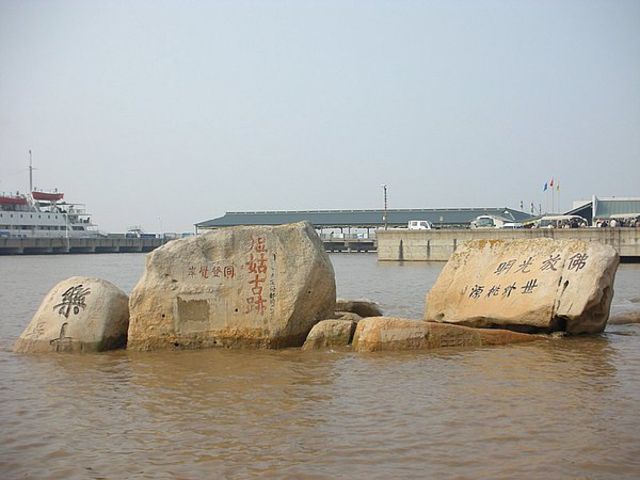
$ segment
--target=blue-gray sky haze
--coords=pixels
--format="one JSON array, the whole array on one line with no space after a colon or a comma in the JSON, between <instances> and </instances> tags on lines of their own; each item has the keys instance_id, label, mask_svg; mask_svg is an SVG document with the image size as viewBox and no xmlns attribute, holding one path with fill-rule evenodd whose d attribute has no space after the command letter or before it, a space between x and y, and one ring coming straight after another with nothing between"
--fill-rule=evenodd
<instances>
[{"instance_id":1,"label":"blue-gray sky haze","mask_svg":"<svg viewBox=\"0 0 640 480\"><path fill-rule=\"evenodd\" d=\"M28 190L28 149L33 150L36 186L64 190L67 200L85 202L102 230L121 231L137 223L148 231L191 231L193 223L222 215L225 211L382 208L382 183L389 185L389 206L395 208L496 207L552 203L541 189L553 177L560 185L560 211L569 209L573 200L597 195L640 196L640 1L264 1L0 1L0 191Z\"/></svg>"}]
</instances>

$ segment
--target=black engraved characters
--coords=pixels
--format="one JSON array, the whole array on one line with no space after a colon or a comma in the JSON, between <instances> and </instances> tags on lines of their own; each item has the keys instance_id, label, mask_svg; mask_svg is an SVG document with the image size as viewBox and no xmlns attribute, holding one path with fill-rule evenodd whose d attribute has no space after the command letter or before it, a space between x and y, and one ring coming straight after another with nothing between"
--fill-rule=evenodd
<instances>
[{"instance_id":1,"label":"black engraved characters","mask_svg":"<svg viewBox=\"0 0 640 480\"><path fill-rule=\"evenodd\" d=\"M525 273L529 273L530 271L528 268L530 267L533 260L533 257L530 256L527 260L522 262L518 267L515 272L516 273L520 272Z\"/></svg>"},{"instance_id":2,"label":"black engraved characters","mask_svg":"<svg viewBox=\"0 0 640 480\"><path fill-rule=\"evenodd\" d=\"M538 287L537 279L530 279L525 285L521 287L522 289L522 293L524 294L528 294L532 293L534 288Z\"/></svg>"},{"instance_id":3,"label":"black engraved characters","mask_svg":"<svg viewBox=\"0 0 640 480\"><path fill-rule=\"evenodd\" d=\"M502 294L503 298L508 298L515 289L516 291L516 284L514 281L512 284L504 288Z\"/></svg>"},{"instance_id":4,"label":"black engraved characters","mask_svg":"<svg viewBox=\"0 0 640 480\"><path fill-rule=\"evenodd\" d=\"M82 284L68 288L62 295L62 302L54 306L54 310L58 308L58 314L62 315L67 319L72 311L76 315L79 313L81 308L83 309L86 307L85 298L91 292L90 288L83 288Z\"/></svg>"},{"instance_id":5,"label":"black engraved characters","mask_svg":"<svg viewBox=\"0 0 640 480\"><path fill-rule=\"evenodd\" d=\"M507 262L501 262L498 266L494 272L495 275L499 275L503 273L508 273L515 263L516 261L517 260L513 259Z\"/></svg>"},{"instance_id":6,"label":"black engraved characters","mask_svg":"<svg viewBox=\"0 0 640 480\"><path fill-rule=\"evenodd\" d=\"M471 290L469 297L472 298L476 299L480 298L481 295L484 289L484 286L478 285L476 284Z\"/></svg>"},{"instance_id":7,"label":"black engraved characters","mask_svg":"<svg viewBox=\"0 0 640 480\"><path fill-rule=\"evenodd\" d=\"M560 261L561 257L560 254L558 254L554 256L550 255L549 259L543 261L540 270L543 271L550 270L557 271L556 264Z\"/></svg>"},{"instance_id":8,"label":"black engraved characters","mask_svg":"<svg viewBox=\"0 0 640 480\"><path fill-rule=\"evenodd\" d=\"M569 271L574 270L577 272L586 266L586 261L589 256L585 253L577 253L569 258L569 264L568 269Z\"/></svg>"}]
</instances>

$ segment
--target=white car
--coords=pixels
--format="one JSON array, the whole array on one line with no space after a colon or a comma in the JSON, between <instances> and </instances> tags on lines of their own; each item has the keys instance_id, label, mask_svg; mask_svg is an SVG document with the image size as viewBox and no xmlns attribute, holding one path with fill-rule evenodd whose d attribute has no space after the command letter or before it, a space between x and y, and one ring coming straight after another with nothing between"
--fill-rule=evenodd
<instances>
[{"instance_id":1,"label":"white car","mask_svg":"<svg viewBox=\"0 0 640 480\"><path fill-rule=\"evenodd\" d=\"M428 221L424 220L412 220L408 222L408 229L413 230L428 230L432 229L432 225Z\"/></svg>"}]
</instances>

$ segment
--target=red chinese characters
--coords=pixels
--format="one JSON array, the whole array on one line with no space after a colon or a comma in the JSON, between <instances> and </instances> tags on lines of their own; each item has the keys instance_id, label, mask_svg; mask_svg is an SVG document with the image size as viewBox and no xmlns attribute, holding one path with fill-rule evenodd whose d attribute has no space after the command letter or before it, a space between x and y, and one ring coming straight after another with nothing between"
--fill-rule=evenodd
<instances>
[{"instance_id":1,"label":"red chinese characters","mask_svg":"<svg viewBox=\"0 0 640 480\"><path fill-rule=\"evenodd\" d=\"M249 281L251 296L246 298L247 304L247 308L246 313L256 310L259 314L263 315L265 308L265 300L263 294L264 288L264 284L267 279L267 273L268 269L266 241L264 237L252 238L251 246L248 253L248 258L246 264L250 279Z\"/></svg>"}]
</instances>

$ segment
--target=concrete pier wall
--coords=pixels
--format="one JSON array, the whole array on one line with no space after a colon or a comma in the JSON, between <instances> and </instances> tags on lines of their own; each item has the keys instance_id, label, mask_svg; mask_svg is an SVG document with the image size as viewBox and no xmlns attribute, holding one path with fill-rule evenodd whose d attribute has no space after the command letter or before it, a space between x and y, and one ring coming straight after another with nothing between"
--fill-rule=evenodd
<instances>
[{"instance_id":1,"label":"concrete pier wall","mask_svg":"<svg viewBox=\"0 0 640 480\"><path fill-rule=\"evenodd\" d=\"M489 240L494 239L502 240L536 238L575 239L591 242L596 241L610 245L617 250L624 261L640 261L640 228L583 228L579 229L515 229L511 230L493 229L410 230L402 229L377 230L377 251L379 260L402 261L447 261L451 254L463 243L468 240L483 239Z\"/></svg>"},{"instance_id":2,"label":"concrete pier wall","mask_svg":"<svg viewBox=\"0 0 640 480\"><path fill-rule=\"evenodd\" d=\"M44 238L0 238L0 255L43 254L94 253L126 253L149 252L170 240L158 238L127 238L123 237L110 238ZM324 240L325 249L329 252L342 252L346 253L357 252L372 252L376 250L376 239L368 239L348 238L340 239Z\"/></svg>"},{"instance_id":3,"label":"concrete pier wall","mask_svg":"<svg viewBox=\"0 0 640 480\"><path fill-rule=\"evenodd\" d=\"M140 252L149 252L162 245L166 240L158 238L45 238L0 238L0 255L41 254L98 253L117 253Z\"/></svg>"}]
</instances>

